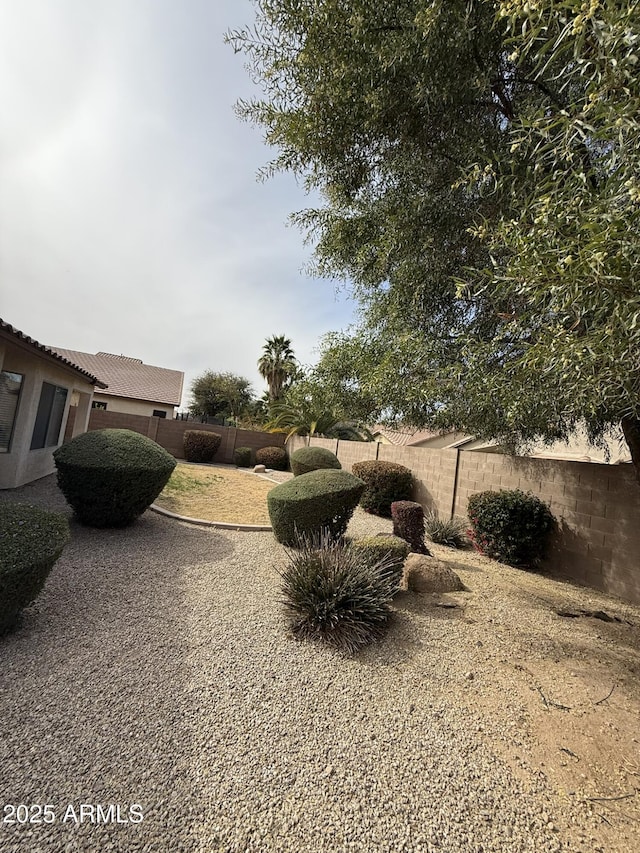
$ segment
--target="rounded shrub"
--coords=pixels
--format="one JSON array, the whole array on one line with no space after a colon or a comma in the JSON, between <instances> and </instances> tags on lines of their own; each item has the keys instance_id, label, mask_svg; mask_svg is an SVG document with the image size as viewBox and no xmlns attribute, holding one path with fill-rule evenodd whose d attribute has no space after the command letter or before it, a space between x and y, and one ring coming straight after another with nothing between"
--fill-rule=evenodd
<instances>
[{"instance_id":1,"label":"rounded shrub","mask_svg":"<svg viewBox=\"0 0 640 853\"><path fill-rule=\"evenodd\" d=\"M391 616L390 604L396 585L386 559L374 564L363 558L363 553L343 542L334 542L325 534L319 538L301 542L298 550L289 554L289 564L281 574L285 609L288 614L292 633L298 638L322 641L343 651L352 653L383 635Z\"/></svg>"},{"instance_id":2,"label":"rounded shrub","mask_svg":"<svg viewBox=\"0 0 640 853\"><path fill-rule=\"evenodd\" d=\"M315 470L330 469L334 469L338 470L342 468L341 464L335 454L325 448L319 447L303 447L295 451L290 458L290 466L295 477Z\"/></svg>"},{"instance_id":3,"label":"rounded shrub","mask_svg":"<svg viewBox=\"0 0 640 853\"><path fill-rule=\"evenodd\" d=\"M0 506L0 635L15 627L21 610L37 597L44 585L48 575L69 539L69 526L65 517L33 506L1 501Z\"/></svg>"},{"instance_id":4,"label":"rounded shrub","mask_svg":"<svg viewBox=\"0 0 640 853\"><path fill-rule=\"evenodd\" d=\"M324 531L333 539L339 539L344 533L364 488L364 482L346 471L324 469L303 474L273 488L267 493L267 504L274 535L278 542L295 548L301 537L312 537Z\"/></svg>"},{"instance_id":5,"label":"rounded shrub","mask_svg":"<svg viewBox=\"0 0 640 853\"><path fill-rule=\"evenodd\" d=\"M105 429L85 433L77 436L54 452L59 487L81 523L92 527L123 527L131 523L149 507L167 483L176 465L175 458L151 439L129 430L121 429Z\"/></svg>"},{"instance_id":6,"label":"rounded shrub","mask_svg":"<svg viewBox=\"0 0 640 853\"><path fill-rule=\"evenodd\" d=\"M204 430L185 430L183 437L184 454L186 461L194 463L211 463L213 460L221 444L222 436L217 433Z\"/></svg>"},{"instance_id":7,"label":"rounded shrub","mask_svg":"<svg viewBox=\"0 0 640 853\"><path fill-rule=\"evenodd\" d=\"M365 489L361 499L361 506L367 511L382 516L389 517L391 512L391 502L402 500L410 500L412 491L412 475L409 469L397 463L373 460L354 463L352 469L354 474L365 482Z\"/></svg>"},{"instance_id":8,"label":"rounded shrub","mask_svg":"<svg viewBox=\"0 0 640 853\"><path fill-rule=\"evenodd\" d=\"M419 503L407 500L395 501L391 504L391 516L393 520L393 534L405 540L413 553L430 554L424 542L425 529L423 508Z\"/></svg>"},{"instance_id":9,"label":"rounded shrub","mask_svg":"<svg viewBox=\"0 0 640 853\"><path fill-rule=\"evenodd\" d=\"M251 448L240 447L235 449L234 454L234 461L237 467L241 467L246 468L250 467L251 463L251 457L252 453Z\"/></svg>"},{"instance_id":10,"label":"rounded shrub","mask_svg":"<svg viewBox=\"0 0 640 853\"><path fill-rule=\"evenodd\" d=\"M471 525L471 537L474 545L481 553L512 566L534 566L544 555L555 520L547 505L534 495L517 490L484 491L473 495L468 500L468 515Z\"/></svg>"},{"instance_id":11,"label":"rounded shrub","mask_svg":"<svg viewBox=\"0 0 640 853\"><path fill-rule=\"evenodd\" d=\"M273 470L286 470L288 461L286 450L280 446L268 446L256 450L255 457L257 464L262 464Z\"/></svg>"},{"instance_id":12,"label":"rounded shrub","mask_svg":"<svg viewBox=\"0 0 640 853\"><path fill-rule=\"evenodd\" d=\"M373 567L384 562L397 590L402 579L404 563L409 553L409 546L405 540L395 535L378 535L353 540L351 544L355 551L361 555L368 566Z\"/></svg>"}]
</instances>

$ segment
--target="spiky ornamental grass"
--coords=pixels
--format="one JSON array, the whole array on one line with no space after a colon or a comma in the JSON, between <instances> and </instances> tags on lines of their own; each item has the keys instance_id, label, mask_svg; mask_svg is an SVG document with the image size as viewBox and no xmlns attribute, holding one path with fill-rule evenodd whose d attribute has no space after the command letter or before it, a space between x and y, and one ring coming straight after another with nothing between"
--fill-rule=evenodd
<instances>
[{"instance_id":1,"label":"spiky ornamental grass","mask_svg":"<svg viewBox=\"0 0 640 853\"><path fill-rule=\"evenodd\" d=\"M344 541L334 542L325 530L317 538L301 540L297 549L287 551L288 566L281 572L283 601L292 632L298 638L322 641L344 652L351 653L384 636L391 614L390 603L397 586L392 570L392 559L387 557L370 565L360 552Z\"/></svg>"},{"instance_id":2,"label":"spiky ornamental grass","mask_svg":"<svg viewBox=\"0 0 640 853\"><path fill-rule=\"evenodd\" d=\"M430 512L425 515L424 524L426 534L434 543L455 548L465 548L469 543L466 533L466 525L464 520L458 518L446 519L440 518L436 512Z\"/></svg>"}]
</instances>

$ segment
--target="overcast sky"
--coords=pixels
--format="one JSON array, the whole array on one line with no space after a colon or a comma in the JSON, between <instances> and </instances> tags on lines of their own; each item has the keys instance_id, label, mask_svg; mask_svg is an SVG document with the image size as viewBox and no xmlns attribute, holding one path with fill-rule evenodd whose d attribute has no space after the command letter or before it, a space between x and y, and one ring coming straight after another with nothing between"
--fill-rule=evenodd
<instances>
[{"instance_id":1,"label":"overcast sky","mask_svg":"<svg viewBox=\"0 0 640 853\"><path fill-rule=\"evenodd\" d=\"M310 278L301 270L311 255L300 232L286 223L288 214L308 205L302 190L289 174L260 184L254 176L271 157L258 129L239 121L232 110L235 100L255 93L241 57L222 41L225 30L253 21L253 7L249 0L0 0L0 317L43 344L90 352L105 351L141 358L145 363L185 371L185 388L203 370L230 371L250 378L258 395L266 389L255 367L266 336L287 334L302 364L314 363L320 335L348 326L355 306L330 282Z\"/></svg>"}]
</instances>

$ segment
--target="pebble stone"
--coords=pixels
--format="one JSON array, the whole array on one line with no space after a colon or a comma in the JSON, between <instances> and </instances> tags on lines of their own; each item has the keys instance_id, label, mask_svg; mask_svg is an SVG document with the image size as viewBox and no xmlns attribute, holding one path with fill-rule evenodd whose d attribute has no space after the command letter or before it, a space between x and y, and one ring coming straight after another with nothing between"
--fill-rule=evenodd
<instances>
[{"instance_id":1,"label":"pebble stone","mask_svg":"<svg viewBox=\"0 0 640 853\"><path fill-rule=\"evenodd\" d=\"M455 701L466 655L462 646L451 660L445 624L402 609L385 640L351 657L289 637L281 610L277 568L283 566L284 552L270 534L197 528L147 512L130 529L97 531L72 523L72 537L36 603L26 612L20 629L0 640L0 790L5 804L51 804L55 821L1 826L0 853L181 853L292 851L378 853L550 853L589 850L560 837L549 782L539 775L517 776L483 739L482 707ZM70 514L51 477L0 498L30 501ZM62 820L70 805L79 814L80 805L119 805L121 822ZM358 512L349 530L355 536L390 528L391 524ZM571 815L586 839L593 836L593 824L581 809ZM133 822L131 805L140 804L143 821ZM477 646L470 631L467 647Z\"/></svg>"}]
</instances>

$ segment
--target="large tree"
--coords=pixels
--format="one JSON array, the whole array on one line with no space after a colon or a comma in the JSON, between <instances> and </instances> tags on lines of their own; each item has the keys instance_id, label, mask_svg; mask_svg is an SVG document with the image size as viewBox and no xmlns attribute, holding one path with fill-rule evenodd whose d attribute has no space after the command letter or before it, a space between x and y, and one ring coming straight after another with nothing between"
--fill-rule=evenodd
<instances>
[{"instance_id":1,"label":"large tree","mask_svg":"<svg viewBox=\"0 0 640 853\"><path fill-rule=\"evenodd\" d=\"M327 339L318 372L339 401L358 416L395 416L417 424L462 428L516 445L528 440L566 438L577 423L585 423L593 440L621 424L640 478L640 296L638 284L640 193L640 78L638 58L640 3L615 0L393 0L263 0L256 4L256 28L230 34L235 47L246 53L265 98L239 104L241 115L262 125L279 154L267 170L292 169L324 197L324 206L295 217L317 242L318 272L349 279L362 307L360 323L348 334Z\"/></svg>"},{"instance_id":2,"label":"large tree","mask_svg":"<svg viewBox=\"0 0 640 853\"><path fill-rule=\"evenodd\" d=\"M258 370L268 384L269 403L274 404L281 400L284 392L295 378L299 370L294 352L291 347L291 340L283 335L275 335L266 339L261 356L258 361Z\"/></svg>"},{"instance_id":3,"label":"large tree","mask_svg":"<svg viewBox=\"0 0 640 853\"><path fill-rule=\"evenodd\" d=\"M190 412L195 416L225 417L236 418L241 415L251 406L253 399L253 390L248 379L229 372L216 372L208 370L193 380L190 389L191 395Z\"/></svg>"}]
</instances>

